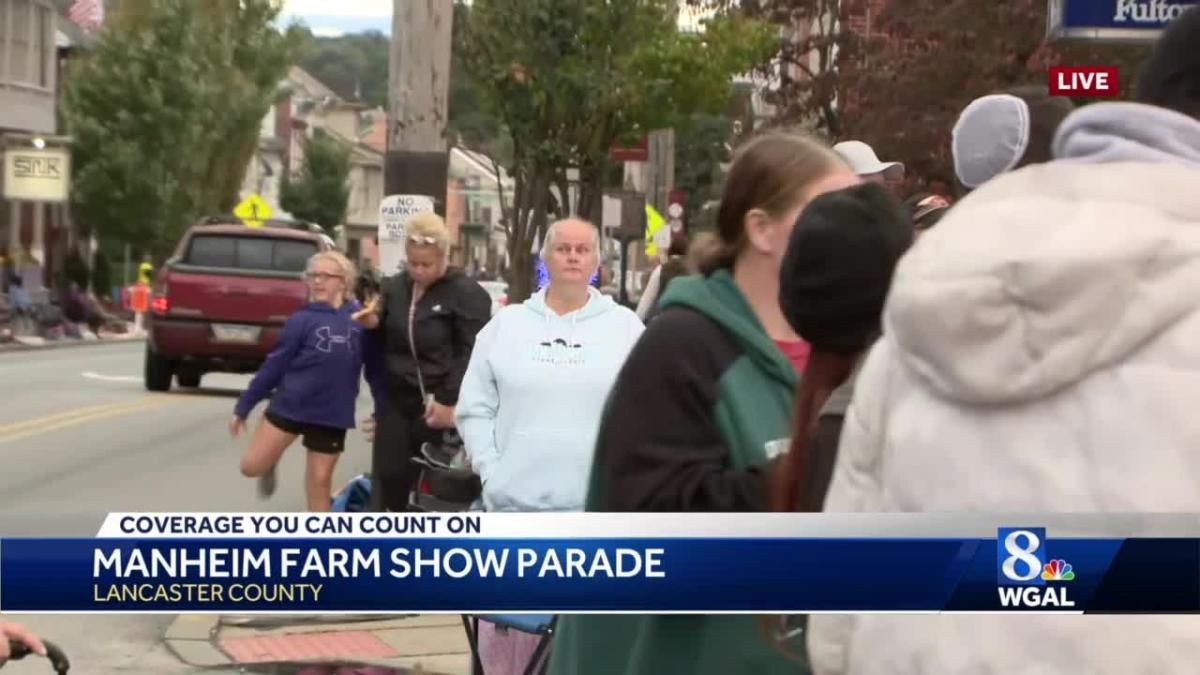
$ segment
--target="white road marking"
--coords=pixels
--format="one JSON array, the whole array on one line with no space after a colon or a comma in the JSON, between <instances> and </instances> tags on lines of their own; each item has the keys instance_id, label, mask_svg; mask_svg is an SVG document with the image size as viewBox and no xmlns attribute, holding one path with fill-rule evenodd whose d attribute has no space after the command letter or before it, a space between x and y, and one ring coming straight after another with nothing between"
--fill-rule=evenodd
<instances>
[{"instance_id":1,"label":"white road marking","mask_svg":"<svg viewBox=\"0 0 1200 675\"><path fill-rule=\"evenodd\" d=\"M86 371L82 373L82 377L89 379L111 382L134 383L141 383L143 378L136 376L126 376L106 375L97 373L90 371Z\"/></svg>"}]
</instances>

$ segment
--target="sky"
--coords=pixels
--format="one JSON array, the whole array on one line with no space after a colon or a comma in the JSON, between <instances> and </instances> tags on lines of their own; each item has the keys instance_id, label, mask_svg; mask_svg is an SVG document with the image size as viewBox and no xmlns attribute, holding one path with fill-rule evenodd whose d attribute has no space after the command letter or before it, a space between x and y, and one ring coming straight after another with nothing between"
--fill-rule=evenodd
<instances>
[{"instance_id":1,"label":"sky","mask_svg":"<svg viewBox=\"0 0 1200 675\"><path fill-rule=\"evenodd\" d=\"M390 35L393 0L286 0L282 15L284 22L289 22L293 19L299 19L309 26L316 35L336 36L341 34L376 30Z\"/></svg>"},{"instance_id":2,"label":"sky","mask_svg":"<svg viewBox=\"0 0 1200 675\"><path fill-rule=\"evenodd\" d=\"M293 19L298 19L308 25L316 35L333 37L348 33L376 30L385 34L390 34L391 26L392 0L286 0L282 16L284 23L288 23ZM693 21L689 17L681 16L680 26L686 26Z\"/></svg>"}]
</instances>

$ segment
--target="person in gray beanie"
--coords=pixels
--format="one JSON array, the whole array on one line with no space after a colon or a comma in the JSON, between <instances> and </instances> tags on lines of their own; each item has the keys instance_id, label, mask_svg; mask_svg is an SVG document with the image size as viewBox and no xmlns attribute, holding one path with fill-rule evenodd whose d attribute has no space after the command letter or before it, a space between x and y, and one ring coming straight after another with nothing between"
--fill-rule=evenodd
<instances>
[{"instance_id":1,"label":"person in gray beanie","mask_svg":"<svg viewBox=\"0 0 1200 675\"><path fill-rule=\"evenodd\" d=\"M1002 93L986 95L972 101L960 114L952 131L952 157L960 192L964 194L1003 173L1051 160L1051 142L1059 125L1075 108L1068 98L1049 96L1046 86L1027 86L1014 88Z\"/></svg>"}]
</instances>

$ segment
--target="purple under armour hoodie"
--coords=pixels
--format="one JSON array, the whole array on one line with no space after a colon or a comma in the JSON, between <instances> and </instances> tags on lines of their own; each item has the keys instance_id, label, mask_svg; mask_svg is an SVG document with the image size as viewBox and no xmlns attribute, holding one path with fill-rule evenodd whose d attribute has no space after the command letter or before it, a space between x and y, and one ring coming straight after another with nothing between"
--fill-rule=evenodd
<instances>
[{"instance_id":1,"label":"purple under armour hoodie","mask_svg":"<svg viewBox=\"0 0 1200 675\"><path fill-rule=\"evenodd\" d=\"M325 303L309 303L292 315L285 324L277 346L269 355L237 402L235 413L244 420L259 402L270 395L269 412L295 422L345 429L355 427L355 407L363 366L363 330L351 317L358 303L347 302L337 309Z\"/></svg>"}]
</instances>

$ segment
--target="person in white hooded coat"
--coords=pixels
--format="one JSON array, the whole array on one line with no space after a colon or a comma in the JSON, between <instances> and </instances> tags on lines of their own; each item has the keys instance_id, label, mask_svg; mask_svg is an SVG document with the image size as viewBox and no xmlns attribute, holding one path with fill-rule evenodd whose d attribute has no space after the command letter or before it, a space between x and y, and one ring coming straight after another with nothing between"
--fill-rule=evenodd
<instances>
[{"instance_id":1,"label":"person in white hooded coat","mask_svg":"<svg viewBox=\"0 0 1200 675\"><path fill-rule=\"evenodd\" d=\"M1200 511L1200 416L1194 411L1200 383L1200 114L1200 49L1200 10L1193 10L1166 33L1143 78L1190 60L1190 88L1181 96L1154 96L1154 87L1141 87L1139 100L1175 104L1175 110L1137 102L1088 105L1065 119L1054 140L1055 161L996 177L959 203L899 264L884 313L884 335L861 368L825 505L827 512L1139 513ZM1157 616L975 616L825 615L811 617L808 643L815 674L1165 673L1194 672L1200 659L1200 618ZM1159 77L1157 81L1179 86L1180 77Z\"/></svg>"}]
</instances>

